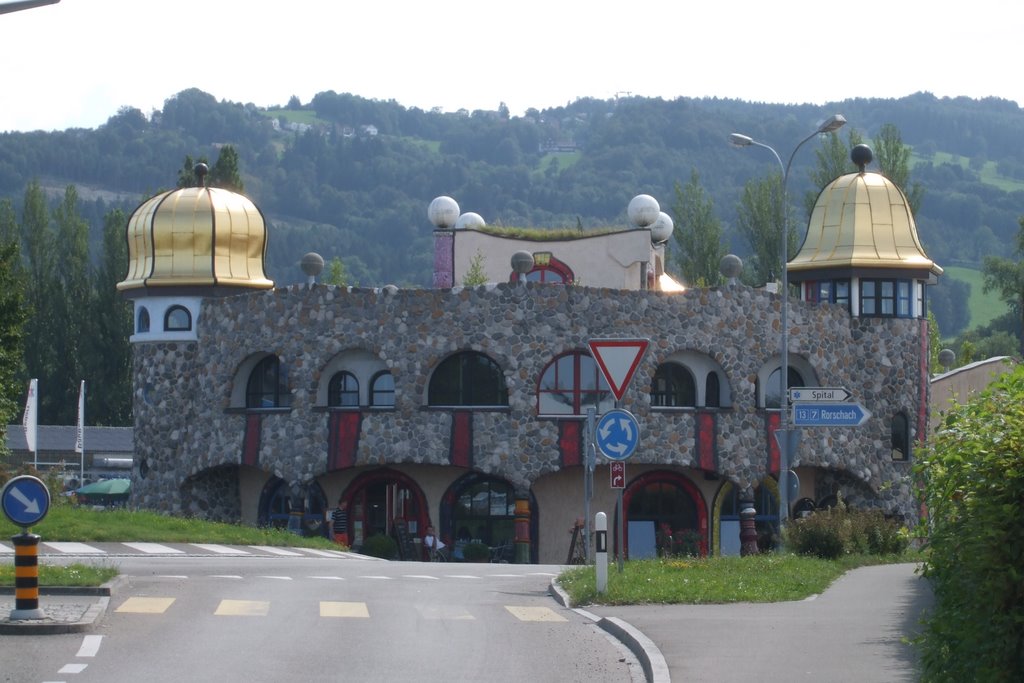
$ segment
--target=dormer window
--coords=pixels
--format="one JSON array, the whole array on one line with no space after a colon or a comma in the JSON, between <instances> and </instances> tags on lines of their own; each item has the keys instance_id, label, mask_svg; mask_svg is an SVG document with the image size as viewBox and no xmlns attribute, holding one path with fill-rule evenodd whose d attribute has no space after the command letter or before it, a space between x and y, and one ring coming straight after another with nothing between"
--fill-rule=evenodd
<instances>
[{"instance_id":1,"label":"dormer window","mask_svg":"<svg viewBox=\"0 0 1024 683\"><path fill-rule=\"evenodd\" d=\"M164 327L164 331L190 331L192 327L191 313L185 307L178 305L174 305L169 308L165 314Z\"/></svg>"}]
</instances>

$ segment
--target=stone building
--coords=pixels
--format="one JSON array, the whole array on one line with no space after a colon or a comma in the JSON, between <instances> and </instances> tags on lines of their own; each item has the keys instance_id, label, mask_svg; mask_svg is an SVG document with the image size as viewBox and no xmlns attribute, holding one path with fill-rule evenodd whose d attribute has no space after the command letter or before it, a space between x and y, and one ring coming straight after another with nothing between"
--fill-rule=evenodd
<instances>
[{"instance_id":1,"label":"stone building","mask_svg":"<svg viewBox=\"0 0 1024 683\"><path fill-rule=\"evenodd\" d=\"M466 536L520 561L565 563L575 522L583 515L588 405L603 413L615 403L587 345L598 338L648 339L651 343L620 403L641 425L637 448L626 464L622 542L634 558L667 549L729 554L739 552L739 500L752 500L765 533L777 519L780 303L779 294L733 282L720 287L681 289L663 275L664 244L673 228L648 201L629 207L634 226L609 233L545 241L491 231L447 198L436 199L428 213L435 226L435 287L428 289L338 287L315 283L317 257L306 259L309 283L275 289L262 270L268 230L258 209L241 195L202 186L163 193L140 205L128 222L129 273L117 288L134 303L134 402L136 459L133 506L253 524L280 524L300 518L312 529L339 498L348 505L352 543L402 526L415 538L431 523L449 545ZM843 499L909 519L916 515L909 476L914 441L926 432L928 393L926 287L942 270L924 255L905 198L891 181L862 169L825 187L810 221L807 240L790 265L801 295L789 304L789 386L844 387L872 414L861 427L805 427L793 464L800 481L794 513ZM607 459L598 456L590 511L608 511L610 528L618 529ZM473 287L458 286L475 257L491 283Z\"/></svg>"}]
</instances>

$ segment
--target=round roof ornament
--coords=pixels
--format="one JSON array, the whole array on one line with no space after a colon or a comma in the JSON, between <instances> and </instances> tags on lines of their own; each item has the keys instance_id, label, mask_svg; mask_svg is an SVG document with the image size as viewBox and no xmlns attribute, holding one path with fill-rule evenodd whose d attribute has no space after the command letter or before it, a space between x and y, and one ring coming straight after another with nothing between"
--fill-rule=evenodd
<instances>
[{"instance_id":1,"label":"round roof ornament","mask_svg":"<svg viewBox=\"0 0 1024 683\"><path fill-rule=\"evenodd\" d=\"M511 264L513 271L522 276L530 272L534 266L534 259L532 253L525 251L516 251L511 258Z\"/></svg>"},{"instance_id":2,"label":"round roof ornament","mask_svg":"<svg viewBox=\"0 0 1024 683\"><path fill-rule=\"evenodd\" d=\"M938 362L948 371L955 361L956 359L955 352L948 348L945 348L940 351L938 355Z\"/></svg>"},{"instance_id":3,"label":"round roof ornament","mask_svg":"<svg viewBox=\"0 0 1024 683\"><path fill-rule=\"evenodd\" d=\"M657 219L660 212L660 206L655 198L646 194L641 194L634 197L629 203L627 210L627 214L630 221L633 225L639 228L644 228L649 226Z\"/></svg>"},{"instance_id":4,"label":"round roof ornament","mask_svg":"<svg viewBox=\"0 0 1024 683\"><path fill-rule=\"evenodd\" d=\"M482 217L478 213L472 212L467 212L459 216L454 227L456 229L478 229L486 226L486 223Z\"/></svg>"},{"instance_id":5,"label":"round roof ornament","mask_svg":"<svg viewBox=\"0 0 1024 683\"><path fill-rule=\"evenodd\" d=\"M737 256L733 254L727 254L720 259L719 269L721 274L726 278L731 280L737 278L741 274L743 266L742 260Z\"/></svg>"},{"instance_id":6,"label":"round roof ornament","mask_svg":"<svg viewBox=\"0 0 1024 683\"><path fill-rule=\"evenodd\" d=\"M309 277L314 278L322 272L325 264L323 257L316 252L311 252L304 255L300 262L300 267L303 273Z\"/></svg>"},{"instance_id":7,"label":"round roof ornament","mask_svg":"<svg viewBox=\"0 0 1024 683\"><path fill-rule=\"evenodd\" d=\"M438 229L451 229L456 223L460 213L459 207L456 201L450 197L446 196L440 196L432 200L428 208L428 217L432 224Z\"/></svg>"},{"instance_id":8,"label":"round roof ornament","mask_svg":"<svg viewBox=\"0 0 1024 683\"><path fill-rule=\"evenodd\" d=\"M666 212L660 212L657 218L650 227L652 244L660 244L665 242L671 237L674 227L673 219Z\"/></svg>"},{"instance_id":9,"label":"round roof ornament","mask_svg":"<svg viewBox=\"0 0 1024 683\"><path fill-rule=\"evenodd\" d=\"M865 144L858 144L851 149L851 160L859 169L862 174L865 171L865 167L873 160L873 153L870 147Z\"/></svg>"}]
</instances>

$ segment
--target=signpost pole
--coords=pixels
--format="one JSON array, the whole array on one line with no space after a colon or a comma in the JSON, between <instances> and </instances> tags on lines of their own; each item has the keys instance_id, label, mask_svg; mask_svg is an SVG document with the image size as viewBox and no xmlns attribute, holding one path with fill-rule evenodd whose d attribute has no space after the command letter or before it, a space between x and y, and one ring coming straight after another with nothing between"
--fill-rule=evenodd
<instances>
[{"instance_id":1,"label":"signpost pole","mask_svg":"<svg viewBox=\"0 0 1024 683\"><path fill-rule=\"evenodd\" d=\"M587 435L584 456L584 534L583 542L584 552L587 562L591 561L589 538L590 540L590 504L593 493L593 474L596 463L595 433L596 425L596 408L590 405L587 409Z\"/></svg>"}]
</instances>

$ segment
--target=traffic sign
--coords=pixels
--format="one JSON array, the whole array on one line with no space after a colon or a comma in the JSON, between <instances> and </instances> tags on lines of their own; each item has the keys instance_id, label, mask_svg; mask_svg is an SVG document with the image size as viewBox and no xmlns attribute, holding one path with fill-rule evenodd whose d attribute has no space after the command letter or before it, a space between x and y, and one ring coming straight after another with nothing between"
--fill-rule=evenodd
<instances>
[{"instance_id":1,"label":"traffic sign","mask_svg":"<svg viewBox=\"0 0 1024 683\"><path fill-rule=\"evenodd\" d=\"M599 448L605 456L613 460L624 460L630 457L635 450L639 440L639 425L636 419L630 412L620 409L614 409L605 413L597 423L596 432L596 440Z\"/></svg>"},{"instance_id":2,"label":"traffic sign","mask_svg":"<svg viewBox=\"0 0 1024 683\"><path fill-rule=\"evenodd\" d=\"M621 400L634 374L650 343L648 339L592 339L588 343L591 352L616 400Z\"/></svg>"},{"instance_id":3,"label":"traffic sign","mask_svg":"<svg viewBox=\"0 0 1024 683\"><path fill-rule=\"evenodd\" d=\"M858 403L845 402L841 403L796 403L792 409L792 426L859 426L865 423L871 416L870 412Z\"/></svg>"},{"instance_id":4,"label":"traffic sign","mask_svg":"<svg viewBox=\"0 0 1024 683\"><path fill-rule=\"evenodd\" d=\"M610 463L610 488L615 489L625 489L625 461L614 461Z\"/></svg>"},{"instance_id":5,"label":"traffic sign","mask_svg":"<svg viewBox=\"0 0 1024 683\"><path fill-rule=\"evenodd\" d=\"M830 403L847 401L853 396L846 388L838 387L795 387L789 389L789 398L791 402L801 402Z\"/></svg>"},{"instance_id":6,"label":"traffic sign","mask_svg":"<svg viewBox=\"0 0 1024 683\"><path fill-rule=\"evenodd\" d=\"M44 483L38 478L27 475L23 475L10 479L3 489L0 499L3 511L10 521L16 525L27 528L36 524L46 516L50 505L50 494Z\"/></svg>"}]
</instances>

